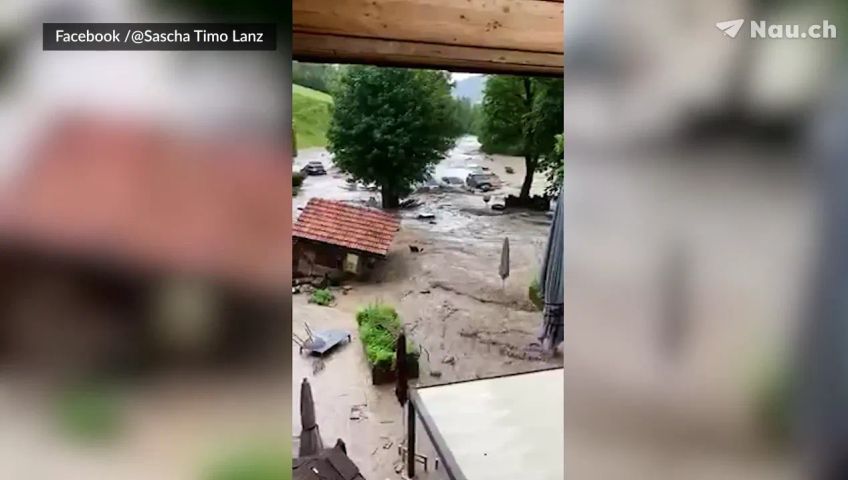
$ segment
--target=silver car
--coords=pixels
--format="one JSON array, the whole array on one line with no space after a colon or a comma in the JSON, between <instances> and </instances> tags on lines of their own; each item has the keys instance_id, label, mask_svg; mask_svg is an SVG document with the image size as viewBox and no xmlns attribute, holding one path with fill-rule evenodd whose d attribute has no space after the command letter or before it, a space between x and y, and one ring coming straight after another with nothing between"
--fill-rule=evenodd
<instances>
[{"instance_id":1,"label":"silver car","mask_svg":"<svg viewBox=\"0 0 848 480\"><path fill-rule=\"evenodd\" d=\"M501 181L497 175L490 173L471 173L466 178L466 185L471 188L486 192L500 186Z\"/></svg>"}]
</instances>

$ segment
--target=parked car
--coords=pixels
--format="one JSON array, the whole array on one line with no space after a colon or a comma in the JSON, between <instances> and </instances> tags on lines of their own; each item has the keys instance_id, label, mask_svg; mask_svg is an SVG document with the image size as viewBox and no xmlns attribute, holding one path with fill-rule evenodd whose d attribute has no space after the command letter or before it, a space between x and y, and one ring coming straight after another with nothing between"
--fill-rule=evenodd
<instances>
[{"instance_id":1,"label":"parked car","mask_svg":"<svg viewBox=\"0 0 848 480\"><path fill-rule=\"evenodd\" d=\"M305 166L301 170L301 172L307 175L324 175L327 173L324 166L322 162L318 161L311 161Z\"/></svg>"},{"instance_id":2,"label":"parked car","mask_svg":"<svg viewBox=\"0 0 848 480\"><path fill-rule=\"evenodd\" d=\"M489 191L499 186L501 182L497 175L490 173L471 173L466 178L466 185L471 188L483 191Z\"/></svg>"}]
</instances>

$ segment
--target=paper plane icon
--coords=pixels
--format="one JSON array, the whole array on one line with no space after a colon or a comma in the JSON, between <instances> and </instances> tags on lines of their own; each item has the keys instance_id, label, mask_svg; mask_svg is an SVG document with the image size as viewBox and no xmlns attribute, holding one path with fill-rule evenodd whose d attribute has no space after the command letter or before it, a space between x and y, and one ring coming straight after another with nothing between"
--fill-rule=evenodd
<instances>
[{"instance_id":1,"label":"paper plane icon","mask_svg":"<svg viewBox=\"0 0 848 480\"><path fill-rule=\"evenodd\" d=\"M716 23L715 26L725 34L731 38L735 38L740 30L744 23L744 19L736 19Z\"/></svg>"}]
</instances>

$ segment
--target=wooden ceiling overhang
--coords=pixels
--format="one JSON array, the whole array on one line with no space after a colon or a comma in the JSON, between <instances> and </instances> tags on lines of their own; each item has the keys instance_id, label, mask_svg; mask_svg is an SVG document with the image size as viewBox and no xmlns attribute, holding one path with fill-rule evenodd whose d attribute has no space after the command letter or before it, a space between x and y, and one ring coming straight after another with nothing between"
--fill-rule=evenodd
<instances>
[{"instance_id":1,"label":"wooden ceiling overhang","mask_svg":"<svg viewBox=\"0 0 848 480\"><path fill-rule=\"evenodd\" d=\"M466 72L558 76L563 75L563 0L293 0L293 59L299 61L330 63L353 63L394 66L434 68Z\"/></svg>"}]
</instances>

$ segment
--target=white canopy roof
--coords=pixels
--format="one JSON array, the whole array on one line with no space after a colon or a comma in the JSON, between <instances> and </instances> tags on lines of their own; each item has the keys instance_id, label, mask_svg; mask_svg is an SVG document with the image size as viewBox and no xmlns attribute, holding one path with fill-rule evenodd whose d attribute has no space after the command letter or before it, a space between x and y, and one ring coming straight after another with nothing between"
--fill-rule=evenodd
<instances>
[{"instance_id":1,"label":"white canopy roof","mask_svg":"<svg viewBox=\"0 0 848 480\"><path fill-rule=\"evenodd\" d=\"M534 372L416 389L413 400L419 416L446 464L455 469L467 480L531 479L538 480L564 480L564 374L562 368Z\"/></svg>"}]
</instances>

